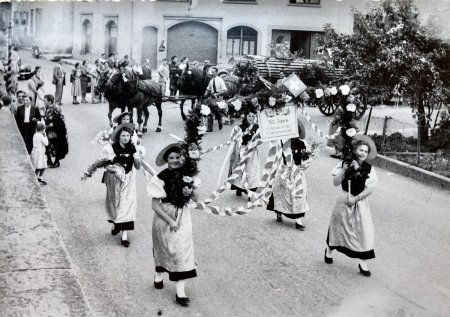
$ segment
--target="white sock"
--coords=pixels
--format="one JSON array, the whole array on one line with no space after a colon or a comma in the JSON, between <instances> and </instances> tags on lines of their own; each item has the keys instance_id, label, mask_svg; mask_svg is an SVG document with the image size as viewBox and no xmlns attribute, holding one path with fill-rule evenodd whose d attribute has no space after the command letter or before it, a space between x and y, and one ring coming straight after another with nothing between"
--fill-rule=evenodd
<instances>
[{"instance_id":1,"label":"white sock","mask_svg":"<svg viewBox=\"0 0 450 317\"><path fill-rule=\"evenodd\" d=\"M163 279L163 273L160 272L156 272L155 275L154 281L157 282L161 282Z\"/></svg>"},{"instance_id":2,"label":"white sock","mask_svg":"<svg viewBox=\"0 0 450 317\"><path fill-rule=\"evenodd\" d=\"M366 261L362 260L361 259L360 264L361 268L365 271L369 271Z\"/></svg>"},{"instance_id":3,"label":"white sock","mask_svg":"<svg viewBox=\"0 0 450 317\"><path fill-rule=\"evenodd\" d=\"M326 252L326 256L329 258L333 257L332 256L332 250L328 247L327 246Z\"/></svg>"},{"instance_id":4,"label":"white sock","mask_svg":"<svg viewBox=\"0 0 450 317\"><path fill-rule=\"evenodd\" d=\"M122 233L122 240L127 240L127 231L123 230Z\"/></svg>"},{"instance_id":5,"label":"white sock","mask_svg":"<svg viewBox=\"0 0 450 317\"><path fill-rule=\"evenodd\" d=\"M176 292L179 298L180 297L187 297L185 293L185 280L181 280L176 282Z\"/></svg>"},{"instance_id":6,"label":"white sock","mask_svg":"<svg viewBox=\"0 0 450 317\"><path fill-rule=\"evenodd\" d=\"M300 224L298 225L303 225L302 218L298 218L297 220L296 218L296 223Z\"/></svg>"}]
</instances>

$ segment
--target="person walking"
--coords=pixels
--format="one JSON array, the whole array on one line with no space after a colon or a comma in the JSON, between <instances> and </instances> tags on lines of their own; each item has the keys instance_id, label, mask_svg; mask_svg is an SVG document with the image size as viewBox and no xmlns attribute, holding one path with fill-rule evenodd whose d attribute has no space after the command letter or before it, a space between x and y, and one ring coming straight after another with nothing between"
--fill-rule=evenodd
<instances>
[{"instance_id":1,"label":"person walking","mask_svg":"<svg viewBox=\"0 0 450 317\"><path fill-rule=\"evenodd\" d=\"M33 137L33 146L31 154L31 161L33 166L35 170L35 173L37 177L39 182L43 185L47 185L47 182L42 178L45 170L47 167L46 156L45 152L49 142L45 130L45 126L43 123L39 122L36 127L36 131Z\"/></svg>"},{"instance_id":2,"label":"person walking","mask_svg":"<svg viewBox=\"0 0 450 317\"><path fill-rule=\"evenodd\" d=\"M155 213L153 219L152 230L153 252L156 273L154 280L154 287L161 290L164 286L163 279L163 272L169 273L169 280L176 282L176 302L183 306L188 306L190 301L185 292L185 288L186 280L197 276L192 233L192 225L191 221L190 208L186 206L181 206L177 194L180 190L184 196L193 195L193 188L181 187L186 185L179 185L177 179L179 178L177 172L183 165L185 160L178 142L167 146L157 155L156 162L156 166L162 166L167 163L167 168L157 175L153 176L147 187L147 192L152 198L152 207Z\"/></svg>"},{"instance_id":3,"label":"person walking","mask_svg":"<svg viewBox=\"0 0 450 317\"><path fill-rule=\"evenodd\" d=\"M55 101L56 105L61 106L62 102L63 88L65 84L65 73L62 68L62 63L63 63L61 58L57 59L58 64L53 68L53 75L52 84L55 85Z\"/></svg>"},{"instance_id":4,"label":"person walking","mask_svg":"<svg viewBox=\"0 0 450 317\"><path fill-rule=\"evenodd\" d=\"M102 158L110 160L115 165L109 165L105 167L106 170L102 181L107 186L106 198L105 202L108 222L113 224L111 231L112 236L122 232L121 243L124 247L129 247L128 231L134 230L134 222L136 218L137 201L136 190L135 169L140 169L142 156L140 152L137 152L136 148L131 142L131 137L133 133L133 126L130 124L122 124L115 129L111 136L112 144L106 144L101 153Z\"/></svg>"},{"instance_id":5,"label":"person walking","mask_svg":"<svg viewBox=\"0 0 450 317\"><path fill-rule=\"evenodd\" d=\"M256 118L257 114L257 110L251 103L251 101L245 100L243 105L244 115L241 125L234 127L231 133L231 140L235 140L232 146L232 150L229 161L229 167L228 176L231 176L236 168L238 166L243 154L247 151L247 146L248 144L259 129ZM252 149L251 157L247 163L245 173L247 179L242 179L242 177L237 178L231 188L231 190L236 190L236 196L240 196L248 191L244 188L247 181L249 190L254 190L258 187L261 176L260 162L257 148Z\"/></svg>"},{"instance_id":6,"label":"person walking","mask_svg":"<svg viewBox=\"0 0 450 317\"><path fill-rule=\"evenodd\" d=\"M47 136L49 140L49 144L46 151L47 157L47 163L50 168L56 168L60 167L60 160L64 159L69 151L67 131L66 126L63 115L60 108L54 104L54 97L48 94L44 96L44 100L46 109L45 116L45 121L47 128ZM52 157L54 157L54 161L53 163Z\"/></svg>"},{"instance_id":7,"label":"person walking","mask_svg":"<svg viewBox=\"0 0 450 317\"><path fill-rule=\"evenodd\" d=\"M32 105L30 96L23 94L23 102L24 104L18 107L15 117L16 122L25 144L28 154L30 154L32 150L33 146L33 138L36 128L37 123L41 121L41 117L38 108Z\"/></svg>"},{"instance_id":8,"label":"person walking","mask_svg":"<svg viewBox=\"0 0 450 317\"><path fill-rule=\"evenodd\" d=\"M167 60L165 59L163 59L161 64L157 69L159 77L159 81L158 81L161 87L162 94L165 95L166 91L166 84L169 80L169 68L167 64Z\"/></svg>"},{"instance_id":9,"label":"person walking","mask_svg":"<svg viewBox=\"0 0 450 317\"><path fill-rule=\"evenodd\" d=\"M169 64L169 68L170 88L170 96L175 96L177 93L177 81L179 77L180 74L179 69L177 63L177 56L172 56L171 59L171 63Z\"/></svg>"},{"instance_id":10,"label":"person walking","mask_svg":"<svg viewBox=\"0 0 450 317\"><path fill-rule=\"evenodd\" d=\"M309 211L309 206L307 202L307 189L306 176L304 170L297 171L293 168L295 164L299 169L302 162L302 154L306 149L305 141L302 140L305 138L305 129L302 123L298 120L298 124L299 138L290 138L290 145L283 153L283 165L277 172L274 182L272 195L270 197L266 208L276 213L278 223L283 221L282 217L284 216L290 219L295 219L295 227L300 230L304 230L305 226L302 221L305 215L305 213ZM299 173L298 176L301 180L302 192L302 196L298 197L294 196L294 188L288 184L294 184L293 177L294 173ZM287 162L286 157L291 156L291 162Z\"/></svg>"},{"instance_id":11,"label":"person walking","mask_svg":"<svg viewBox=\"0 0 450 317\"><path fill-rule=\"evenodd\" d=\"M73 99L73 104L79 104L78 100L77 102L77 97L82 95L81 84L81 79L80 81L81 75L81 67L80 63L77 62L74 69L71 74L70 80L72 84L71 95L72 93Z\"/></svg>"},{"instance_id":12,"label":"person walking","mask_svg":"<svg viewBox=\"0 0 450 317\"><path fill-rule=\"evenodd\" d=\"M149 59L145 59L144 65L142 67L142 72L141 79L144 80L148 79L151 80L152 78L152 70L150 65L150 61Z\"/></svg>"},{"instance_id":13,"label":"person walking","mask_svg":"<svg viewBox=\"0 0 450 317\"><path fill-rule=\"evenodd\" d=\"M349 163L341 162L332 170L333 182L334 186L341 186L342 190L337 199L331 215L327 238L324 259L327 264L333 264L332 251L336 250L352 258L356 258L360 260L358 267L361 274L369 278L371 275L366 261L375 257L374 246L374 230L368 198L373 192L378 182L377 174L373 166L366 162L367 159L374 159L377 154L376 146L370 137L358 134L352 137L353 160Z\"/></svg>"}]
</instances>

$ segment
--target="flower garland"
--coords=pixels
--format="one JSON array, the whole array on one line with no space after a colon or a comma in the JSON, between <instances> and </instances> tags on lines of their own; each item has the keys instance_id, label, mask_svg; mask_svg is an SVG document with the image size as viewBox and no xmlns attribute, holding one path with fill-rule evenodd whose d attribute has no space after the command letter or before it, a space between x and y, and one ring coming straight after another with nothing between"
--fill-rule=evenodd
<instances>
[{"instance_id":1,"label":"flower garland","mask_svg":"<svg viewBox=\"0 0 450 317\"><path fill-rule=\"evenodd\" d=\"M93 176L93 175L99 168L103 168L107 166L114 165L113 161L108 158L104 158L95 161L88 166L87 170L86 170L81 178L81 181L85 181L89 178Z\"/></svg>"},{"instance_id":2,"label":"flower garland","mask_svg":"<svg viewBox=\"0 0 450 317\"><path fill-rule=\"evenodd\" d=\"M257 98L260 106L261 106L261 110L268 109L280 109L284 107L288 102L292 101L293 98L291 94L287 89L287 88L283 86L279 87L275 86L272 86L271 89L261 91L255 94Z\"/></svg>"}]
</instances>

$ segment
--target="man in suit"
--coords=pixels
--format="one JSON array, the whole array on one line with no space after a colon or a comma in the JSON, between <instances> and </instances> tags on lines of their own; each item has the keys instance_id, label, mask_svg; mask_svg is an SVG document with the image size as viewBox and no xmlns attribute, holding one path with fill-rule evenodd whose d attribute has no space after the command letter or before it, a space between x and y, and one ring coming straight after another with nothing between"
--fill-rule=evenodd
<instances>
[{"instance_id":1,"label":"man in suit","mask_svg":"<svg viewBox=\"0 0 450 317\"><path fill-rule=\"evenodd\" d=\"M62 105L61 99L62 101L63 87L65 83L65 73L62 68L62 59L58 59L58 65L55 66L53 70L53 77L52 84L55 85L55 104L56 104L60 106Z\"/></svg>"},{"instance_id":2,"label":"man in suit","mask_svg":"<svg viewBox=\"0 0 450 317\"><path fill-rule=\"evenodd\" d=\"M41 116L38 108L31 105L31 100L30 96L26 95L23 97L24 105L22 105L17 108L17 112L15 116L16 122L25 144L28 152L30 154L32 150L33 146L33 136L35 132L37 123L41 120Z\"/></svg>"},{"instance_id":3,"label":"man in suit","mask_svg":"<svg viewBox=\"0 0 450 317\"><path fill-rule=\"evenodd\" d=\"M142 67L142 73L141 79L145 80L148 79L152 79L152 72L150 64L150 60L149 59L145 59L144 65Z\"/></svg>"}]
</instances>

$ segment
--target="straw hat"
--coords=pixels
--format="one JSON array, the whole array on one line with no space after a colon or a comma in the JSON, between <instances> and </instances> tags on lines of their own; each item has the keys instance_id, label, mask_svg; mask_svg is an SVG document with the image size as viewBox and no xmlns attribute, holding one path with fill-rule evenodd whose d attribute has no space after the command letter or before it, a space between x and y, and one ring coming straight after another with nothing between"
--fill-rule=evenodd
<instances>
[{"instance_id":1,"label":"straw hat","mask_svg":"<svg viewBox=\"0 0 450 317\"><path fill-rule=\"evenodd\" d=\"M121 130L126 127L130 129L132 132L134 129L134 124L130 123L123 123L114 128L114 129L111 135L111 139L112 141L116 141L116 139Z\"/></svg>"},{"instance_id":2,"label":"straw hat","mask_svg":"<svg viewBox=\"0 0 450 317\"><path fill-rule=\"evenodd\" d=\"M123 116L128 115L131 117L132 116L132 112L123 112L121 113L115 117L113 118L113 122L116 123L118 123L121 119Z\"/></svg>"},{"instance_id":3,"label":"straw hat","mask_svg":"<svg viewBox=\"0 0 450 317\"><path fill-rule=\"evenodd\" d=\"M368 159L370 160L375 158L377 155L377 150L376 146L374 142L369 136L361 134L357 134L352 137L352 142L354 143L358 141L362 141L366 143L367 144L369 148L369 152L367 158Z\"/></svg>"},{"instance_id":4,"label":"straw hat","mask_svg":"<svg viewBox=\"0 0 450 317\"><path fill-rule=\"evenodd\" d=\"M157 166L162 166L166 164L167 162L167 158L169 154L169 151L175 148L180 149L180 144L178 143L171 143L162 149L157 156L155 162Z\"/></svg>"}]
</instances>

